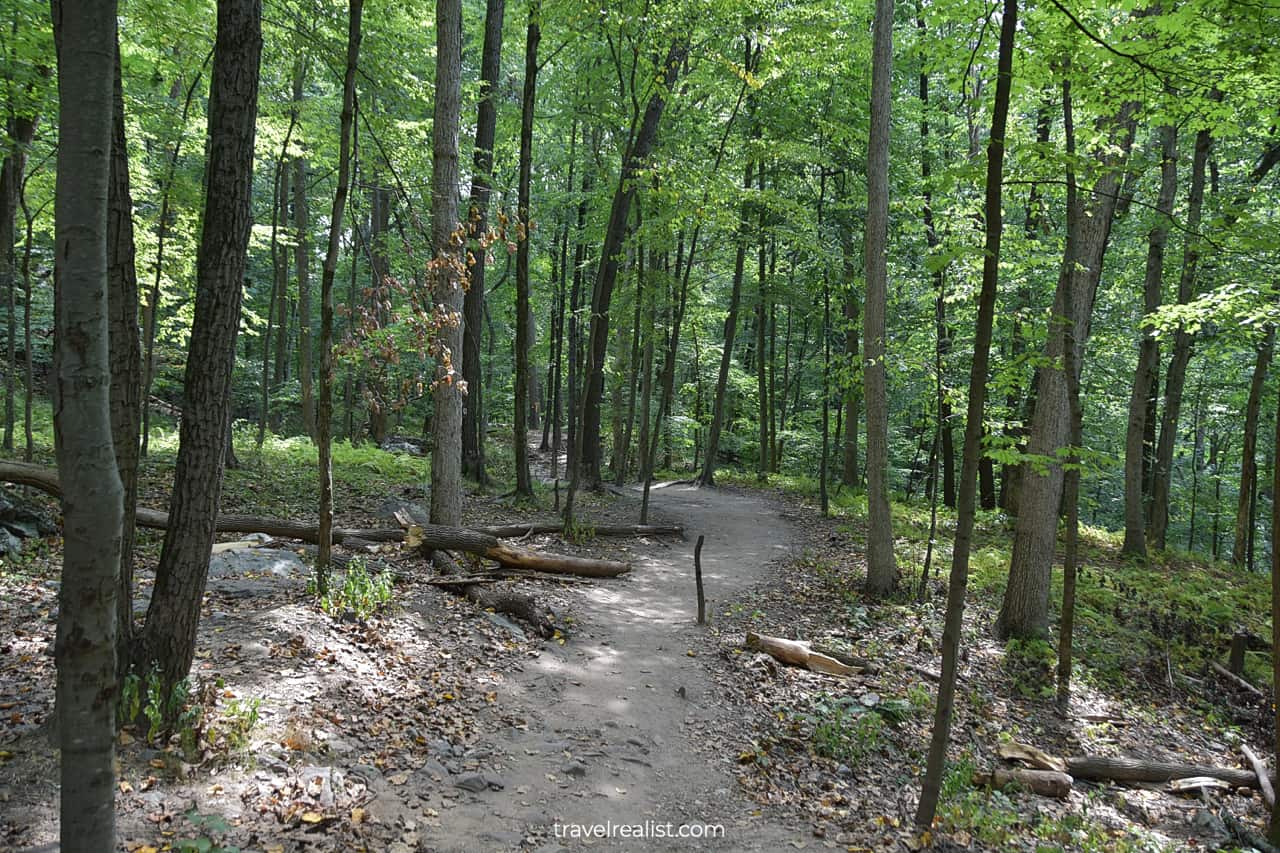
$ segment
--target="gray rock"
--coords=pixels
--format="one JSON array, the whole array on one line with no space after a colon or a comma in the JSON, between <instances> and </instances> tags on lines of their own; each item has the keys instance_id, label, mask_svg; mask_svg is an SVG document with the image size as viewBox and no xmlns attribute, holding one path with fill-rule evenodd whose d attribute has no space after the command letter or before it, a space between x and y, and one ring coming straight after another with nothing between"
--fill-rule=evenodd
<instances>
[{"instance_id":1,"label":"gray rock","mask_svg":"<svg viewBox=\"0 0 1280 853\"><path fill-rule=\"evenodd\" d=\"M429 524L429 512L420 504L391 496L382 502L375 511L376 516L386 520L395 521L396 512L402 512L408 515L415 524Z\"/></svg>"},{"instance_id":2,"label":"gray rock","mask_svg":"<svg viewBox=\"0 0 1280 853\"><path fill-rule=\"evenodd\" d=\"M588 772L588 766L580 761L574 761L561 768L561 773L565 775L572 776L576 778L582 778L586 776Z\"/></svg>"},{"instance_id":3,"label":"gray rock","mask_svg":"<svg viewBox=\"0 0 1280 853\"><path fill-rule=\"evenodd\" d=\"M433 759L428 759L419 770L418 774L424 775L429 779L433 781L439 781L448 780L451 775L450 771L441 763Z\"/></svg>"},{"instance_id":4,"label":"gray rock","mask_svg":"<svg viewBox=\"0 0 1280 853\"><path fill-rule=\"evenodd\" d=\"M454 782L454 786L472 793L479 793L488 789L489 783L484 774L477 772L471 772L460 777Z\"/></svg>"},{"instance_id":5,"label":"gray rock","mask_svg":"<svg viewBox=\"0 0 1280 853\"><path fill-rule=\"evenodd\" d=\"M485 611L483 615L492 623L500 627L507 629L513 636L522 641L527 639L525 632L517 625L508 619L498 614Z\"/></svg>"}]
</instances>

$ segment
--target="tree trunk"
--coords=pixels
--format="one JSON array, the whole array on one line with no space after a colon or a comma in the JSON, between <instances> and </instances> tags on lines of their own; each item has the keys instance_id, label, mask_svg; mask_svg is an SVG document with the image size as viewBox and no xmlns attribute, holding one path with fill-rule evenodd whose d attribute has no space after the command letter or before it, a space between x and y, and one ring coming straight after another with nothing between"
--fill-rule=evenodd
<instances>
[{"instance_id":1,"label":"tree trunk","mask_svg":"<svg viewBox=\"0 0 1280 853\"><path fill-rule=\"evenodd\" d=\"M608 339L609 311L631 204L638 190L639 174L656 141L660 120L666 104L666 93L671 91L688 51L687 42L678 38L671 45L660 69L662 80L648 101L639 129L626 151L607 226L593 292L590 329L586 351L585 379L578 420L580 428L575 436L574 466L565 506L565 520L572 520L574 496L584 477L593 485L600 479L600 413L603 395L603 371Z\"/></svg>"},{"instance_id":2,"label":"tree trunk","mask_svg":"<svg viewBox=\"0 0 1280 853\"><path fill-rule=\"evenodd\" d=\"M1246 565L1253 519L1251 504L1256 492L1257 462L1256 457L1257 434L1262 400L1266 377L1272 358L1276 333L1273 326L1257 350L1255 363L1246 410L1246 418L1242 441L1242 458L1232 556L1232 563L1240 568Z\"/></svg>"},{"instance_id":3,"label":"tree trunk","mask_svg":"<svg viewBox=\"0 0 1280 853\"><path fill-rule=\"evenodd\" d=\"M533 492L528 459L527 411L529 404L529 382L530 374L529 351L531 344L529 329L531 319L530 306L529 257L531 240L530 191L533 131L538 67L537 53L541 35L539 21L541 17L541 0L531 0L526 34L525 73L522 98L518 190L516 284L516 317L513 440L516 479L515 492L518 497L533 499Z\"/></svg>"},{"instance_id":4,"label":"tree trunk","mask_svg":"<svg viewBox=\"0 0 1280 853\"><path fill-rule=\"evenodd\" d=\"M6 294L8 312L3 449L11 452L14 448L17 362L16 347L17 267L15 250L16 216L19 192L24 178L27 148L34 137L35 118L21 116L9 120L7 129L10 152L0 163L0 287Z\"/></svg>"},{"instance_id":5,"label":"tree trunk","mask_svg":"<svg viewBox=\"0 0 1280 853\"><path fill-rule=\"evenodd\" d=\"M340 127L337 183L330 219L330 231L321 280L320 390L316 414L315 431L319 460L319 509L318 552L316 567L317 588L321 596L327 592L328 570L332 545L333 505L332 448L332 393L335 380L333 328L334 322L334 299L333 292L351 171L352 131L355 117L356 79L361 38L363 0L349 0L349 24Z\"/></svg>"},{"instance_id":6,"label":"tree trunk","mask_svg":"<svg viewBox=\"0 0 1280 853\"><path fill-rule=\"evenodd\" d=\"M493 150L496 131L496 109L494 90L500 71L505 0L487 0L480 75L480 97L473 160L474 168L468 217L470 234L478 241L472 244L474 263L470 269L470 284L464 298L464 323L462 372L468 388L463 403L462 442L462 473L484 486L488 480L485 464L485 437L481 428L484 393L481 372L481 333L484 309L487 250L488 210L492 184Z\"/></svg>"},{"instance_id":7,"label":"tree trunk","mask_svg":"<svg viewBox=\"0 0 1280 853\"><path fill-rule=\"evenodd\" d=\"M1273 494L1271 520L1271 576L1272 666L1273 684L1280 684L1280 655L1273 652L1280 648L1280 537L1277 533L1280 529L1280 464L1275 464L1272 471L1272 484ZM1267 840L1280 846L1280 797L1272 810ZM1275 755L1278 769L1280 769L1280 707L1273 709L1273 736L1272 751ZM1280 449L1280 403L1278 403L1275 421L1274 446Z\"/></svg>"},{"instance_id":8,"label":"tree trunk","mask_svg":"<svg viewBox=\"0 0 1280 853\"><path fill-rule=\"evenodd\" d=\"M437 329L434 345L437 361L434 391L434 411L430 517L434 524L458 525L461 521L462 503L461 478L462 366L453 360L462 357L462 325L464 260L459 249L462 242L457 211L459 110L461 82L461 0L438 0L436 7L436 91L433 126L432 207L432 239L435 256L431 262L432 293L439 311L450 321Z\"/></svg>"},{"instance_id":9,"label":"tree trunk","mask_svg":"<svg viewBox=\"0 0 1280 853\"><path fill-rule=\"evenodd\" d=\"M123 523L121 527L119 586L117 596L117 674L128 669L133 623L132 587L135 528L133 509L137 504L141 391L138 309L139 298L135 262L135 248L119 51L117 43L114 60L112 142L107 229L110 389L112 438L122 490Z\"/></svg>"},{"instance_id":10,"label":"tree trunk","mask_svg":"<svg viewBox=\"0 0 1280 853\"><path fill-rule=\"evenodd\" d=\"M1015 530L1009 580L995 630L1002 637L1042 636L1047 632L1050 572L1057 538L1058 518L1064 473L1060 464L1050 464L1044 473L1024 464L1018 495L1019 513ZM1112 143L1093 152L1100 173L1087 203L1078 217L1078 234L1068 234L1068 252L1061 267L1052 316L1063 317L1067 290L1074 294L1073 337L1076 348L1074 366L1080 371L1095 297L1112 224L1123 162L1126 158L1133 138L1135 104L1127 101L1107 123ZM1038 392L1027 451L1034 456L1053 457L1068 443L1070 420L1066 378L1061 368L1063 336L1048 334L1045 346L1045 364L1039 375Z\"/></svg>"},{"instance_id":11,"label":"tree trunk","mask_svg":"<svg viewBox=\"0 0 1280 853\"><path fill-rule=\"evenodd\" d=\"M292 162L294 168L292 182L296 247L295 251L298 303L298 371L300 387L302 428L314 440L318 440L316 403L314 399L311 330L311 289L309 273L310 248L309 243L309 217L307 187L307 158L299 157ZM291 106L291 119L296 120L303 102L306 68L305 61L300 58L295 61L293 72L293 102ZM282 327L287 328L287 323L282 320Z\"/></svg>"},{"instance_id":12,"label":"tree trunk","mask_svg":"<svg viewBox=\"0 0 1280 853\"><path fill-rule=\"evenodd\" d=\"M1193 341L1191 334L1180 324L1174 335L1173 349L1166 373L1160 431L1155 458L1149 515L1148 544L1158 549L1165 548L1168 524L1172 469L1186 368L1191 356ZM1185 226L1189 234L1199 234L1202 215L1206 166L1212 139L1206 128L1198 132L1195 144ZM1178 289L1178 304L1187 304L1195 295L1200 248L1198 240L1186 239L1184 246L1182 268Z\"/></svg>"},{"instance_id":13,"label":"tree trunk","mask_svg":"<svg viewBox=\"0 0 1280 853\"><path fill-rule=\"evenodd\" d=\"M1126 435L1124 477L1125 517L1125 532L1122 553L1146 558L1146 515L1144 503L1143 474L1146 452L1147 420L1153 395L1152 391L1159 365L1159 347L1154 328L1149 321L1144 320L1138 360L1129 403L1129 415ZM1144 287L1144 318L1149 318L1160 306L1163 283L1163 262L1176 191L1177 149L1177 129L1171 125L1160 127L1161 157L1161 182L1156 208L1156 220L1149 232Z\"/></svg>"},{"instance_id":14,"label":"tree trunk","mask_svg":"<svg viewBox=\"0 0 1280 853\"><path fill-rule=\"evenodd\" d=\"M123 492L112 441L107 247L112 140L113 64L116 20L116 3L57 0L52 10L58 48L59 134L55 212L55 441L60 478L68 487L63 501L64 550L54 655L57 667L56 704L60 752L60 849L74 853L114 849L114 742L117 698L116 635Z\"/></svg>"},{"instance_id":15,"label":"tree trunk","mask_svg":"<svg viewBox=\"0 0 1280 853\"><path fill-rule=\"evenodd\" d=\"M759 450L757 465L757 481L766 481L770 467L770 448L769 427L771 419L769 406L768 361L766 357L766 324L769 313L769 282L767 276L767 253L765 209L762 205L759 214L758 255L757 262L756 339L756 369L758 404ZM829 286L824 267L824 298L828 304L827 309L829 313ZM759 187L763 196L765 188L765 171L762 166L759 176ZM824 445L823 469L826 467L827 449ZM823 365L826 371L829 379L829 365ZM824 388L824 393L829 394L829 389ZM823 488L825 493L825 476Z\"/></svg>"},{"instance_id":16,"label":"tree trunk","mask_svg":"<svg viewBox=\"0 0 1280 853\"><path fill-rule=\"evenodd\" d=\"M888 195L892 58L893 0L876 0L875 6L870 129L867 160L868 201L864 258L866 266L866 289L864 381L867 406L867 489L868 511L867 554L867 594L873 598L881 598L891 593L897 585L897 568L894 553L888 477L888 409L885 362L886 342Z\"/></svg>"},{"instance_id":17,"label":"tree trunk","mask_svg":"<svg viewBox=\"0 0 1280 853\"><path fill-rule=\"evenodd\" d=\"M184 381L185 390L177 460L167 528L142 638L143 652L135 660L157 663L167 692L187 674L194 654L197 626L220 495L230 408L230 391L251 220L250 209L259 61L262 48L260 0L220 0L208 116L208 161L203 229L197 261L197 295Z\"/></svg>"},{"instance_id":18,"label":"tree trunk","mask_svg":"<svg viewBox=\"0 0 1280 853\"><path fill-rule=\"evenodd\" d=\"M859 426L861 402L860 383L857 378L860 361L859 349L860 341L859 317L861 305L856 280L857 268L853 238L854 234L853 224L849 222L843 226L842 255L846 293L844 311L846 323L845 341L846 367L849 373L848 384L845 394L845 438L843 451L842 484L855 489L860 485L859 454ZM784 365L784 379L783 410L780 414L780 421L785 417L787 371ZM784 349L789 351L789 333L788 342Z\"/></svg>"},{"instance_id":19,"label":"tree trunk","mask_svg":"<svg viewBox=\"0 0 1280 853\"><path fill-rule=\"evenodd\" d=\"M957 520L942 642L942 666L927 764L915 824L926 829L933 824L941 788L952 719L955 685L960 659L960 648L970 552L975 518L977 468L981 453L988 369L997 294L1002 228L1001 198L1006 127L1012 80L1012 58L1016 28L1017 0L1004 0L998 56L997 81L988 146L985 210L985 251L965 426L961 480L957 500Z\"/></svg>"}]
</instances>

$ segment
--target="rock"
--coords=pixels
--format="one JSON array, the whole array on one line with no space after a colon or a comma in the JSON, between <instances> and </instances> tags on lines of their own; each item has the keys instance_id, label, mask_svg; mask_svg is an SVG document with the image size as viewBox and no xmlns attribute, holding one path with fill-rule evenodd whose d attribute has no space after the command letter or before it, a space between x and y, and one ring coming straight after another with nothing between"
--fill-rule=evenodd
<instances>
[{"instance_id":1,"label":"rock","mask_svg":"<svg viewBox=\"0 0 1280 853\"><path fill-rule=\"evenodd\" d=\"M508 619L499 614L484 611L483 614L489 621L498 626L506 629L515 637L519 640L524 641L527 639L525 632L517 625Z\"/></svg>"},{"instance_id":2,"label":"rock","mask_svg":"<svg viewBox=\"0 0 1280 853\"><path fill-rule=\"evenodd\" d=\"M582 778L586 776L588 772L588 766L580 761L575 761L559 769L562 774L578 778Z\"/></svg>"},{"instance_id":3,"label":"rock","mask_svg":"<svg viewBox=\"0 0 1280 853\"><path fill-rule=\"evenodd\" d=\"M1223 820L1208 809L1198 809L1192 821L1193 826L1199 830L1199 841L1209 849L1216 849L1232 837Z\"/></svg>"},{"instance_id":4,"label":"rock","mask_svg":"<svg viewBox=\"0 0 1280 853\"><path fill-rule=\"evenodd\" d=\"M459 777L454 783L454 787L460 788L472 793L479 793L489 789L489 782L482 773L476 772L472 772Z\"/></svg>"},{"instance_id":5,"label":"rock","mask_svg":"<svg viewBox=\"0 0 1280 853\"><path fill-rule=\"evenodd\" d=\"M398 511L408 515L415 524L429 524L429 513L421 504L393 497L389 497L382 502L375 511L375 515L379 518L394 522L396 521L395 516Z\"/></svg>"},{"instance_id":6,"label":"rock","mask_svg":"<svg viewBox=\"0 0 1280 853\"><path fill-rule=\"evenodd\" d=\"M449 779L451 775L450 771L440 762L433 759L428 759L415 775L425 775L429 781L443 781Z\"/></svg>"},{"instance_id":7,"label":"rock","mask_svg":"<svg viewBox=\"0 0 1280 853\"><path fill-rule=\"evenodd\" d=\"M487 774L482 774L485 781L489 788L496 791L505 789L505 782L497 775L485 773Z\"/></svg>"}]
</instances>

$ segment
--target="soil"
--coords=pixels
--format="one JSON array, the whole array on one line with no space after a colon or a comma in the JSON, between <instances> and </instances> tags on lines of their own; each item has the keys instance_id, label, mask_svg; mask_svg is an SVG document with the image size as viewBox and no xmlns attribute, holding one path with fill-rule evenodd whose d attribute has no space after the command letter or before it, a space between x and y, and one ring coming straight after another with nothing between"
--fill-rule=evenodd
<instances>
[{"instance_id":1,"label":"soil","mask_svg":"<svg viewBox=\"0 0 1280 853\"><path fill-rule=\"evenodd\" d=\"M735 754L723 744L724 733L741 726L734 709L717 694L726 663L696 619L692 552L697 535L706 535L702 563L707 597L713 609L762 580L770 565L792 557L796 535L773 501L756 495L676 484L652 488L651 518L685 525L685 540L637 538L568 543L546 536L525 544L569 552L586 551L631 561L635 570L619 579L590 583L524 582L518 585L555 611L561 636L543 643L514 623L422 582L426 568L391 548L369 558L397 570L399 611L363 622L349 613L332 617L316 610L299 563L264 549L247 551L244 561L212 571L193 680L208 710L197 734L204 748L200 756L123 734L117 832L126 849L146 851L201 837L248 850L561 850L588 846L635 850L691 849L768 850L804 848L812 839L806 827L760 809L734 779ZM53 670L48 655L56 613L56 581L44 579L5 606L4 617L15 629L0 658L7 725L0 731L0 848L51 849L57 838L56 754L50 745ZM632 489L592 509L601 521L635 519L640 494ZM238 742L237 722L256 701L258 721ZM673 832L721 837L671 838Z\"/></svg>"}]
</instances>

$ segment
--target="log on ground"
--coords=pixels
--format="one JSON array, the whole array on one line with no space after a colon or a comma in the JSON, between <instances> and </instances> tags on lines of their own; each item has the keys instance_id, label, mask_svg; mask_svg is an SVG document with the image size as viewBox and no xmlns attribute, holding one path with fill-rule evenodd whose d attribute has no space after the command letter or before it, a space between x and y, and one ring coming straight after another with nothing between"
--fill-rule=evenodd
<instances>
[{"instance_id":1,"label":"log on ground","mask_svg":"<svg viewBox=\"0 0 1280 853\"><path fill-rule=\"evenodd\" d=\"M848 665L827 655L812 650L808 643L781 638L759 635L753 632L747 632L745 644L748 648L763 652L783 663L807 668L813 671L840 676L846 676L861 673L861 668Z\"/></svg>"},{"instance_id":2,"label":"log on ground","mask_svg":"<svg viewBox=\"0 0 1280 853\"><path fill-rule=\"evenodd\" d=\"M1174 779L1198 776L1207 776L1223 780L1235 787L1257 788L1259 783L1253 770L1184 763L1157 761L1129 757L1075 756L1067 759L1067 771L1073 778L1100 781L1135 782L1168 782Z\"/></svg>"},{"instance_id":3,"label":"log on ground","mask_svg":"<svg viewBox=\"0 0 1280 853\"><path fill-rule=\"evenodd\" d=\"M973 784L984 785L999 789L1013 783L1017 784L1040 795L1062 799L1068 797L1074 781L1070 775L1058 771L1017 768L994 768L990 773L974 773Z\"/></svg>"}]
</instances>

